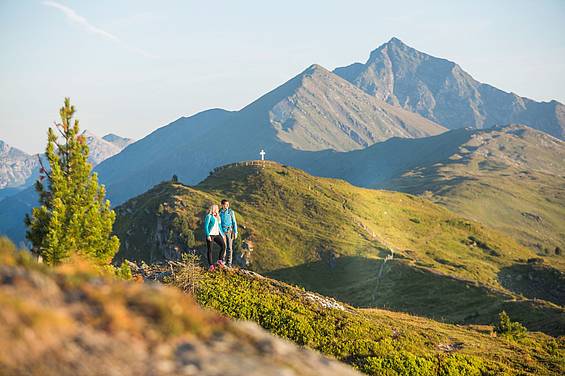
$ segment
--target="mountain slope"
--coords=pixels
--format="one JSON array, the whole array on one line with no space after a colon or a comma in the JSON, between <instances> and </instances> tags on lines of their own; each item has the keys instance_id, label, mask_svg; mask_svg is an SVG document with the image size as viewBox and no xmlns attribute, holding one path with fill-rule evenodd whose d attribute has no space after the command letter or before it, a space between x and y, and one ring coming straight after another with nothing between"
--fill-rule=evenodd
<instances>
[{"instance_id":1,"label":"mountain slope","mask_svg":"<svg viewBox=\"0 0 565 376\"><path fill-rule=\"evenodd\" d=\"M511 123L521 123L550 134L561 139L565 139L565 106L557 101L539 102L500 90L490 85L476 81L456 63L425 54L406 45L396 38L393 39L374 50L365 64L356 63L346 67L336 68L334 72L375 97L419 114L450 129L466 127L483 128Z\"/></svg>"},{"instance_id":2,"label":"mountain slope","mask_svg":"<svg viewBox=\"0 0 565 376\"><path fill-rule=\"evenodd\" d=\"M459 150L447 159L433 165L409 170L390 182L389 186L405 192L424 195L456 212L508 233L529 247L536 249L540 253L553 255L556 248L565 246L565 163L565 142L556 139L528 128L516 126L510 126L487 132L476 132L470 141L460 146Z\"/></svg>"},{"instance_id":3,"label":"mountain slope","mask_svg":"<svg viewBox=\"0 0 565 376\"><path fill-rule=\"evenodd\" d=\"M160 275L173 273L173 284L189 291L195 288L194 295L200 304L217 310L230 317L255 321L271 332L346 362L371 375L440 375L463 374L558 374L565 367L559 360L563 355L563 339L555 340L540 333L532 333L522 340L514 341L502 336L495 336L490 326L467 326L443 324L432 320L382 309L363 310L354 308L338 301L243 270L232 270L204 274L184 265L173 267L165 265L152 271L144 272L150 278ZM198 275L200 279L196 286L194 275Z\"/></svg>"},{"instance_id":4,"label":"mountain slope","mask_svg":"<svg viewBox=\"0 0 565 376\"><path fill-rule=\"evenodd\" d=\"M414 194L422 194L466 217L471 218L503 231L540 252L553 254L556 247L565 248L565 199L563 195L565 170L561 161L565 160L565 143L546 134L524 126L512 125L485 130L462 129L450 131L438 136L415 140L393 139L362 150L349 153L329 153L319 156L307 169L317 175L343 178L356 185L397 190Z\"/></svg>"},{"instance_id":5,"label":"mountain slope","mask_svg":"<svg viewBox=\"0 0 565 376\"><path fill-rule=\"evenodd\" d=\"M244 108L241 112L252 112L256 114L268 114L270 124L274 128L279 139L292 145L295 149L313 151L327 149L342 151L358 149L392 137L403 137L412 138L442 133L445 129L417 115L393 106L369 96L354 86L318 65L313 65L286 83Z\"/></svg>"},{"instance_id":6,"label":"mountain slope","mask_svg":"<svg viewBox=\"0 0 565 376\"><path fill-rule=\"evenodd\" d=\"M194 184L205 178L210 170L223 164L256 158L260 149L266 149L269 158L283 160L292 156L300 160L304 151L328 149L339 150L353 150L393 137L420 137L440 133L446 130L416 114L394 107L372 97L318 65L314 65L237 112L230 112L219 109L208 110L187 118L182 118L157 130L129 147L124 152L104 162L97 168L101 181L107 185L109 197L113 204L118 204L135 195L141 193L155 184L176 174L181 181Z\"/></svg>"},{"instance_id":7,"label":"mountain slope","mask_svg":"<svg viewBox=\"0 0 565 376\"><path fill-rule=\"evenodd\" d=\"M195 188L176 183L165 182L118 207L114 231L122 239L116 262L124 258L149 262L180 257L181 253L193 248L204 250L202 223L205 207L226 197L230 199L242 226L237 262L252 268L360 306L370 307L385 306L433 317L440 315L450 322L489 322L503 307L534 328L542 328L551 332L563 330L555 319L564 312L565 294L560 287L551 294L555 277L562 282L564 273L549 266L541 266L538 271L525 261L537 255L509 238L477 223L462 218L424 199L400 193L362 189L338 180L316 178L296 169L273 163L248 162L229 166L218 170ZM506 282L524 273L523 266L539 281L534 290L525 291L523 287ZM523 293L530 298L543 298L557 303L537 302L518 297L516 293ZM409 291L414 300L400 299ZM380 286L388 286L386 294L380 292ZM539 315L530 315L534 305Z\"/></svg>"},{"instance_id":8,"label":"mountain slope","mask_svg":"<svg viewBox=\"0 0 565 376\"><path fill-rule=\"evenodd\" d=\"M175 288L115 280L81 264L63 266L57 269L49 269L12 249L0 238L0 358L0 373L4 375L196 375L279 375L312 376L321 374L342 375L360 375L348 366L269 334L253 323L229 320L209 310L203 310L190 298Z\"/></svg>"}]
</instances>

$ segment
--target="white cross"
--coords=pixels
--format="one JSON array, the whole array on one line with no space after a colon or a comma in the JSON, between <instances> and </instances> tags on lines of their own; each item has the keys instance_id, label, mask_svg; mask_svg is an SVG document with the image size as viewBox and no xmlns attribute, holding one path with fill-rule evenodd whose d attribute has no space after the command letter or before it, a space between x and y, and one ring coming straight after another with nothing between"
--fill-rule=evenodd
<instances>
[{"instance_id":1,"label":"white cross","mask_svg":"<svg viewBox=\"0 0 565 376\"><path fill-rule=\"evenodd\" d=\"M264 159L265 154L266 154L264 150L262 149L259 154L261 155L261 160L265 160Z\"/></svg>"}]
</instances>

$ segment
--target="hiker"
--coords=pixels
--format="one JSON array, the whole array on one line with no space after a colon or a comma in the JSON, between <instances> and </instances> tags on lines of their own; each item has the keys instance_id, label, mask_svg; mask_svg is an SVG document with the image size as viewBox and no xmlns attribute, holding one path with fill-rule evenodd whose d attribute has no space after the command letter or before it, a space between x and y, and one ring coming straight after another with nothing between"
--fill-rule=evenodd
<instances>
[{"instance_id":1,"label":"hiker","mask_svg":"<svg viewBox=\"0 0 565 376\"><path fill-rule=\"evenodd\" d=\"M225 236L223 231L222 231L218 205L211 205L205 218L204 225L207 247L207 257L210 271L215 271L215 266L212 260L212 242L217 243L221 248L217 263L217 267L224 267L224 260L226 251Z\"/></svg>"},{"instance_id":2,"label":"hiker","mask_svg":"<svg viewBox=\"0 0 565 376\"><path fill-rule=\"evenodd\" d=\"M237 236L237 224L235 216L235 212L230 208L230 204L228 200L224 199L221 202L222 208L219 213L221 221L222 230L225 235L226 240L227 260L227 266L230 267L232 266L233 254L233 243Z\"/></svg>"}]
</instances>

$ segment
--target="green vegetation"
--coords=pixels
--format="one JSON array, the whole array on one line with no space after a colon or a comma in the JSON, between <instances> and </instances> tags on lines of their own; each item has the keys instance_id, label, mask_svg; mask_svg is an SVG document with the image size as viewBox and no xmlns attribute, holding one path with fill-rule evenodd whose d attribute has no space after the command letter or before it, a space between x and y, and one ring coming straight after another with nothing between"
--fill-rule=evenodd
<instances>
[{"instance_id":1,"label":"green vegetation","mask_svg":"<svg viewBox=\"0 0 565 376\"><path fill-rule=\"evenodd\" d=\"M535 289L526 290L523 285L528 277L517 266L538 255L503 234L457 215L423 198L401 193L358 188L339 180L313 177L298 169L268 162L260 165L230 165L216 171L195 188L172 182L165 182L117 208L118 215L114 229L123 242L115 262L125 259L152 262L166 258L180 258L181 253L193 249L205 251L201 223L205 209L210 203L229 198L241 224L239 251L242 244L252 244L253 251L246 256L251 269L281 280L299 285L360 307L386 307L453 323L493 323L500 311L505 310L533 330L544 330L549 333L562 334L565 327L563 302L551 293L553 281L564 273L547 265L549 272L536 275L540 280ZM548 299L551 303L532 298Z\"/></svg>"},{"instance_id":2,"label":"green vegetation","mask_svg":"<svg viewBox=\"0 0 565 376\"><path fill-rule=\"evenodd\" d=\"M132 279L132 273L131 269L127 263L126 261L123 261L121 265L119 267L115 268L115 275L119 278L123 279L124 280L128 280Z\"/></svg>"},{"instance_id":3,"label":"green vegetation","mask_svg":"<svg viewBox=\"0 0 565 376\"><path fill-rule=\"evenodd\" d=\"M502 311L499 316L499 321L495 327L496 333L512 338L518 339L524 337L527 332L527 330L523 325L518 322L512 322L506 312Z\"/></svg>"},{"instance_id":4,"label":"green vegetation","mask_svg":"<svg viewBox=\"0 0 565 376\"><path fill-rule=\"evenodd\" d=\"M75 110L67 97L60 111L61 123L55 124L62 137L62 143L58 142L58 137L53 129L49 127L46 155L49 165L48 169L42 165L40 178L36 183L36 189L39 194L40 207L34 208L31 216L26 216L27 238L33 243L33 251L41 256L47 264L57 264L67 259L74 253L89 257L101 264L109 264L119 247L119 239L111 234L115 216L110 207L110 202L106 200L104 187L98 184L97 175L91 173L92 166L87 162L89 150L84 136L79 134L79 123L76 119L72 121Z\"/></svg>"},{"instance_id":5,"label":"green vegetation","mask_svg":"<svg viewBox=\"0 0 565 376\"><path fill-rule=\"evenodd\" d=\"M512 340L505 336L493 336L492 327L449 325L401 313L377 309L361 310L322 296L242 270L230 270L207 273L200 269L199 285L194 296L202 305L213 308L230 317L243 320L253 320L272 333L291 340L298 344L312 348L352 365L365 373L375 375L477 375L504 374L559 374L565 372L565 343L562 338L556 340L540 333L526 334L519 340ZM188 274L181 269L175 276L173 283L180 287L193 285Z\"/></svg>"}]
</instances>

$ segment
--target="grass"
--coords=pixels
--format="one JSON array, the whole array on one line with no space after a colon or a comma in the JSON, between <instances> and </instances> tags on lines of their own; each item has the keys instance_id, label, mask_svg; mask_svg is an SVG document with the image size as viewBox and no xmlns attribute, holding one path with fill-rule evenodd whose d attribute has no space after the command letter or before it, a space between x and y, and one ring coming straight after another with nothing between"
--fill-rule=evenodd
<instances>
[{"instance_id":1,"label":"grass","mask_svg":"<svg viewBox=\"0 0 565 376\"><path fill-rule=\"evenodd\" d=\"M468 142L460 147L454 158L429 166L422 166L417 170L408 171L390 183L397 190L423 195L457 213L504 232L545 257L547 262L562 270L564 266L564 259L555 255L555 248L565 246L565 193L565 170L562 163L564 146L563 142L527 128L507 127L502 129L479 133Z\"/></svg>"}]
</instances>

